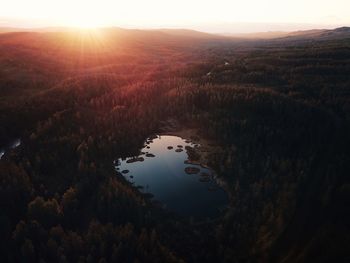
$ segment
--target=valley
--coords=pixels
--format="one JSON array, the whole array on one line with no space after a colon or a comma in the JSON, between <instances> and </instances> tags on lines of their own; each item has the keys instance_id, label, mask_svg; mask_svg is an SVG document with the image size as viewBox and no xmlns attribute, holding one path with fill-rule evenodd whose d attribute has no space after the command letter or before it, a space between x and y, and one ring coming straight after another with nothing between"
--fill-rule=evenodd
<instances>
[{"instance_id":1,"label":"valley","mask_svg":"<svg viewBox=\"0 0 350 263\"><path fill-rule=\"evenodd\" d=\"M108 28L97 32L56 31L52 32L12 32L0 34L0 149L5 149L13 141L20 138L20 146L5 151L0 160L0 216L1 262L248 262L345 262L349 259L350 141L350 29L345 28L319 32L307 32L266 39L229 37L182 30L133 30Z\"/></svg>"}]
</instances>

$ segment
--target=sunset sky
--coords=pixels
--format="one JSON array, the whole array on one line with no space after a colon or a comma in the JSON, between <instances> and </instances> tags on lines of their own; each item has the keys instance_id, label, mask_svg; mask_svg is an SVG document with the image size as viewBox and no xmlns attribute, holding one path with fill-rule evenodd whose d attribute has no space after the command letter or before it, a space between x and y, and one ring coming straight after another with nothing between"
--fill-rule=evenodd
<instances>
[{"instance_id":1,"label":"sunset sky","mask_svg":"<svg viewBox=\"0 0 350 263\"><path fill-rule=\"evenodd\" d=\"M350 0L344 0L225 0L206 1L200 0L178 0L174 1L162 0L129 0L125 1L109 0L12 0L5 1L1 0L0 17L0 26L4 27L59 26L77 26L86 27L117 26L147 28L162 27L181 27L196 28L205 31L215 31L217 27L226 26L223 30L230 31L230 25L245 25L248 31L259 31L259 24L279 26L275 29L267 26L267 30L288 29L291 24L297 24L301 27L306 25L315 26L350 25Z\"/></svg>"}]
</instances>

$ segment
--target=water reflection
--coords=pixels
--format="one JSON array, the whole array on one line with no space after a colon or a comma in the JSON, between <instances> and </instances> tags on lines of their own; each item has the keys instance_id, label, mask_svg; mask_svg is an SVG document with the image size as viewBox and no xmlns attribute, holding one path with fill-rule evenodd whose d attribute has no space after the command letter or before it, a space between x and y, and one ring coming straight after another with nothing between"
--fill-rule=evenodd
<instances>
[{"instance_id":1,"label":"water reflection","mask_svg":"<svg viewBox=\"0 0 350 263\"><path fill-rule=\"evenodd\" d=\"M188 156L186 151L186 147L196 147L191 142L176 136L166 135L148 139L142 151L140 156L116 161L116 169L124 175L127 180L133 183L137 186L141 186L143 192L153 194L155 199L159 201L170 210L186 216L191 216L199 218L212 217L217 216L220 212L228 203L228 198L226 193L215 181L214 173L210 170L199 165L191 164L186 163Z\"/></svg>"},{"instance_id":2,"label":"water reflection","mask_svg":"<svg viewBox=\"0 0 350 263\"><path fill-rule=\"evenodd\" d=\"M20 139L16 139L7 146L3 148L0 149L0 160L1 160L3 156L4 156L7 151L11 151L10 150L15 148L21 145L21 141Z\"/></svg>"}]
</instances>

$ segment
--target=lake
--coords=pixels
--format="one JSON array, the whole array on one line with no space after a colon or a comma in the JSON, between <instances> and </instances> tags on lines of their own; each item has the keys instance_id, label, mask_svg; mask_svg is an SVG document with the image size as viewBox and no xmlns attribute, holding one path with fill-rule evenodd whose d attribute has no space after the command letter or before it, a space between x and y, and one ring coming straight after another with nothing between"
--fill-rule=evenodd
<instances>
[{"instance_id":1,"label":"lake","mask_svg":"<svg viewBox=\"0 0 350 263\"><path fill-rule=\"evenodd\" d=\"M213 218L219 216L221 212L228 204L228 194L218 185L214 171L197 164L189 164L186 147L201 147L178 136L162 135L147 139L144 147L141 151L141 155L124 159L119 159L115 163L117 171L123 175L127 180L137 186L141 186L141 191L145 193L150 193L154 195L154 199L161 202L165 208L169 210L184 216L191 216L195 218Z\"/></svg>"}]
</instances>

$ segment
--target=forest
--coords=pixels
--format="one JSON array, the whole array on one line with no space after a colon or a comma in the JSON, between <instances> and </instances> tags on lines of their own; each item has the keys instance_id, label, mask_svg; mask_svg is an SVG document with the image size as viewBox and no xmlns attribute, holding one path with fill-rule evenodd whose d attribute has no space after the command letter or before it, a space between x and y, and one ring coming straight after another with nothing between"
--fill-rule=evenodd
<instances>
[{"instance_id":1,"label":"forest","mask_svg":"<svg viewBox=\"0 0 350 263\"><path fill-rule=\"evenodd\" d=\"M0 262L128 262L136 263L194 262L350 262L350 33L342 37L286 38L271 40L248 40L204 35L192 36L162 32L107 29L100 33L76 32L17 32L0 34L0 149L20 137L21 145L6 151L0 161ZM226 211L218 218L199 220L184 217L162 208L151 198L126 181L114 168L113 161L119 158L137 155L148 137L159 132L168 119L175 119L181 126L197 128L203 137L213 139L222 149L221 154L209 160L209 165L227 182L230 199Z\"/></svg>"}]
</instances>

